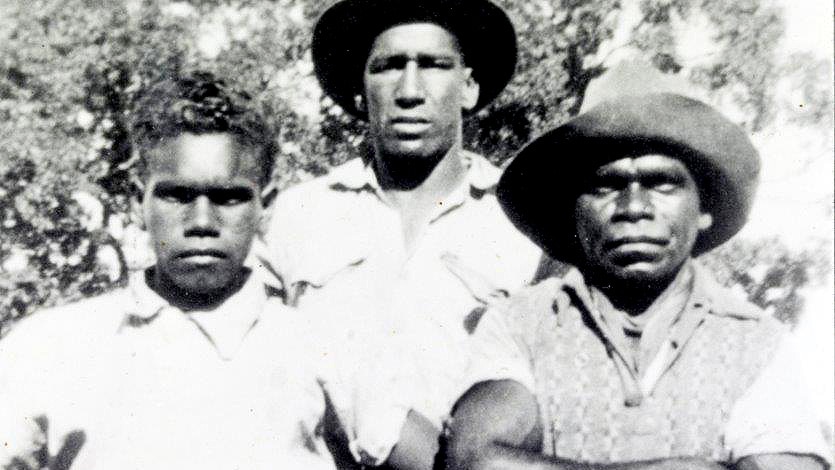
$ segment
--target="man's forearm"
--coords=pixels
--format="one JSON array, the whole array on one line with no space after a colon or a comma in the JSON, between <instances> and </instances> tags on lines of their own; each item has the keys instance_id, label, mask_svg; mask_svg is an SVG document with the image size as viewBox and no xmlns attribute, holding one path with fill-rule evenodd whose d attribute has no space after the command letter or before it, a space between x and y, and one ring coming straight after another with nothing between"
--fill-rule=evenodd
<instances>
[{"instance_id":1,"label":"man's forearm","mask_svg":"<svg viewBox=\"0 0 835 470\"><path fill-rule=\"evenodd\" d=\"M433 470L439 447L439 439L440 431L435 428L432 423L418 412L410 411L401 431L400 439L393 449L385 464L385 468L396 470Z\"/></svg>"},{"instance_id":2,"label":"man's forearm","mask_svg":"<svg viewBox=\"0 0 835 470\"><path fill-rule=\"evenodd\" d=\"M698 458L674 458L622 463L605 464L585 463L550 457L537 453L499 444L494 444L472 460L467 468L471 470L726 470L726 467L718 463Z\"/></svg>"}]
</instances>

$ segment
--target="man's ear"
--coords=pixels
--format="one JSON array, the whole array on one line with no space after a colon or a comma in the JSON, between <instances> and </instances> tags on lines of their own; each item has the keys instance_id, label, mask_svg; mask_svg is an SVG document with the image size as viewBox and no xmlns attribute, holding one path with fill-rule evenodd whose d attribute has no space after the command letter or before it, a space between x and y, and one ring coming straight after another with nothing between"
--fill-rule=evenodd
<instances>
[{"instance_id":1,"label":"man's ear","mask_svg":"<svg viewBox=\"0 0 835 470\"><path fill-rule=\"evenodd\" d=\"M354 104L356 109L363 113L367 112L365 105L365 101L362 95L357 93L354 97Z\"/></svg>"},{"instance_id":2,"label":"man's ear","mask_svg":"<svg viewBox=\"0 0 835 470\"><path fill-rule=\"evenodd\" d=\"M705 212L701 212L698 219L698 231L702 232L708 229L712 226L713 222L713 218L711 213Z\"/></svg>"},{"instance_id":3,"label":"man's ear","mask_svg":"<svg viewBox=\"0 0 835 470\"><path fill-rule=\"evenodd\" d=\"M258 228L260 234L265 235L269 227L271 215L271 207L278 193L275 183L272 181L263 187L260 194L262 206L262 210L259 217Z\"/></svg>"},{"instance_id":4,"label":"man's ear","mask_svg":"<svg viewBox=\"0 0 835 470\"><path fill-rule=\"evenodd\" d=\"M464 86L462 92L462 108L466 111L472 110L478 102L480 91L480 84L472 77L472 68L465 68L465 72L466 76Z\"/></svg>"}]
</instances>

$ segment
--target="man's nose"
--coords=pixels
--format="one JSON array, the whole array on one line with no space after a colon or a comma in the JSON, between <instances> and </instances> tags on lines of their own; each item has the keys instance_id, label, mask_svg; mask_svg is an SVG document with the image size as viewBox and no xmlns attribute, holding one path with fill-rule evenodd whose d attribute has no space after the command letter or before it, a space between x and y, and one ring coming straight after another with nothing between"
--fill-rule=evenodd
<instances>
[{"instance_id":1,"label":"man's nose","mask_svg":"<svg viewBox=\"0 0 835 470\"><path fill-rule=\"evenodd\" d=\"M620 219L629 220L636 220L648 218L652 218L654 214L654 207L647 189L637 182L634 182L627 185L621 192L616 202L616 207L615 216Z\"/></svg>"},{"instance_id":2,"label":"man's nose","mask_svg":"<svg viewBox=\"0 0 835 470\"><path fill-rule=\"evenodd\" d=\"M400 78L395 94L395 99L398 105L402 107L412 107L423 103L425 96L420 69L416 61L410 59L406 64Z\"/></svg>"},{"instance_id":3,"label":"man's nose","mask_svg":"<svg viewBox=\"0 0 835 470\"><path fill-rule=\"evenodd\" d=\"M215 207L206 195L200 195L193 200L187 212L187 218L185 226L185 236L190 237L215 237L219 236L218 225L218 215Z\"/></svg>"}]
</instances>

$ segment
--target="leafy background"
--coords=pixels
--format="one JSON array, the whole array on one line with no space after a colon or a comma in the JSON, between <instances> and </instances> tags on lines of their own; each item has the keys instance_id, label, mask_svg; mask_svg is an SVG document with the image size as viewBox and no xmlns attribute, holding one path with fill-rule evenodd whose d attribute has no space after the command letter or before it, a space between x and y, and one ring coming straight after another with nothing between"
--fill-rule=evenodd
<instances>
[{"instance_id":1,"label":"leafy background","mask_svg":"<svg viewBox=\"0 0 835 470\"><path fill-rule=\"evenodd\" d=\"M131 164L125 117L139 88L159 76L195 68L208 69L251 91L280 130L277 137L280 151L275 177L281 188L310 178L351 157L364 140L365 128L320 93L309 55L310 32L317 16L332 2L309 0L130 0L102 2L93 0L8 0L0 3L0 334L33 310L94 295L126 282L129 272L150 262L148 245L130 212L126 176ZM831 351L832 193L832 117L831 6L828 2L759 0L497 0L508 11L519 33L520 58L516 76L498 100L467 123L465 142L499 164L531 138L577 114L589 83L622 58L640 57L691 83L694 90L748 129L764 158L763 184L751 223L741 235L704 260L725 282L793 326L811 309L808 298L824 299L813 307L828 329L825 340Z\"/></svg>"}]
</instances>

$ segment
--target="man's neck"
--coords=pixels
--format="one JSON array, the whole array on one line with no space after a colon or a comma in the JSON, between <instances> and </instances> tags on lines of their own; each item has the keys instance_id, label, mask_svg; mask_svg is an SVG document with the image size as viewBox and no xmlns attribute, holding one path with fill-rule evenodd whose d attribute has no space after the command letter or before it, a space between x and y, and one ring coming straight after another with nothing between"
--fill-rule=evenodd
<instances>
[{"instance_id":1,"label":"man's neck","mask_svg":"<svg viewBox=\"0 0 835 470\"><path fill-rule=\"evenodd\" d=\"M418 236L422 228L427 222L433 212L443 200L466 180L467 168L461 154L460 144L456 144L431 168L423 179L415 186L406 188L390 184L385 184L390 167L381 158L375 159L375 169L382 188L388 201L400 214L403 225L404 236L408 245Z\"/></svg>"},{"instance_id":2,"label":"man's neck","mask_svg":"<svg viewBox=\"0 0 835 470\"><path fill-rule=\"evenodd\" d=\"M215 309L240 290L249 278L251 271L243 267L237 277L236 275L227 287L206 293L191 292L181 288L171 281L169 277L160 271L156 265L147 269L145 273L145 281L150 288L171 305L185 311L206 311Z\"/></svg>"},{"instance_id":3,"label":"man's neck","mask_svg":"<svg viewBox=\"0 0 835 470\"><path fill-rule=\"evenodd\" d=\"M597 276L590 276L590 284L596 288L605 297L612 307L630 316L637 321L642 321L644 316L655 310L651 307L663 301L669 296L679 290L684 282L690 278L686 275L689 264L685 262L671 278L653 282L648 281L625 282L621 280L610 280Z\"/></svg>"}]
</instances>

